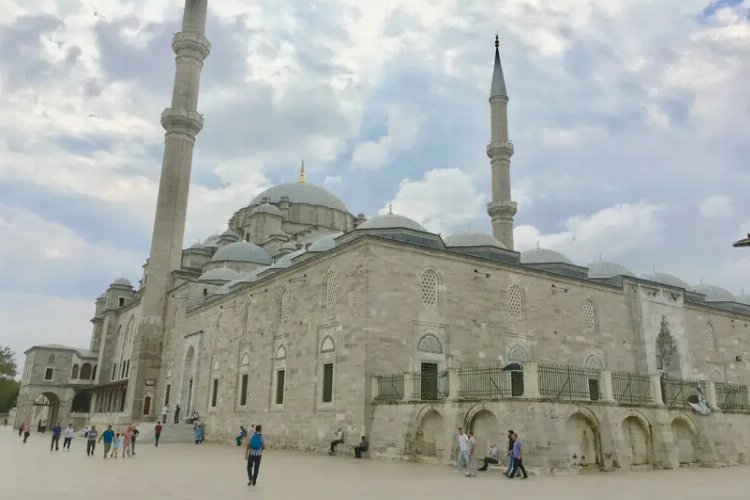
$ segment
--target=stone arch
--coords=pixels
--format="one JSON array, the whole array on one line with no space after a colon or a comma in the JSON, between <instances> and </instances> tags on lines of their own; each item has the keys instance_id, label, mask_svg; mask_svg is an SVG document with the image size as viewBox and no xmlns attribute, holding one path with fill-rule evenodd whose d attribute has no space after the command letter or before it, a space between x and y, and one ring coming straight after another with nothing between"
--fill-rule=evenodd
<instances>
[{"instance_id":1,"label":"stone arch","mask_svg":"<svg viewBox=\"0 0 750 500\"><path fill-rule=\"evenodd\" d=\"M335 344L333 339L330 335L326 335L322 342L321 343L320 353L333 352L335 349Z\"/></svg>"},{"instance_id":2,"label":"stone arch","mask_svg":"<svg viewBox=\"0 0 750 500\"><path fill-rule=\"evenodd\" d=\"M692 422L681 416L676 418L672 421L671 428L677 452L677 456L680 466L684 466L698 462L696 450L697 440L697 435L695 427Z\"/></svg>"},{"instance_id":3,"label":"stone arch","mask_svg":"<svg viewBox=\"0 0 750 500\"><path fill-rule=\"evenodd\" d=\"M80 379L86 380L90 380L93 379L92 372L92 368L91 364L87 363L84 363L81 367L79 374Z\"/></svg>"},{"instance_id":4,"label":"stone arch","mask_svg":"<svg viewBox=\"0 0 750 500\"><path fill-rule=\"evenodd\" d=\"M240 362L240 366L243 367L244 367L248 366L250 362L250 358L248 354L246 353L244 353L241 358Z\"/></svg>"},{"instance_id":5,"label":"stone arch","mask_svg":"<svg viewBox=\"0 0 750 500\"><path fill-rule=\"evenodd\" d=\"M71 413L87 413L90 411L91 397L91 392L84 390L77 392L74 397L72 402L71 409Z\"/></svg>"},{"instance_id":6,"label":"stone arch","mask_svg":"<svg viewBox=\"0 0 750 500\"><path fill-rule=\"evenodd\" d=\"M468 424L468 429L474 433L477 449L477 456L486 453L490 443L497 443L497 440L500 435L499 430L499 424L497 418L493 412L483 407L474 412Z\"/></svg>"},{"instance_id":7,"label":"stone arch","mask_svg":"<svg viewBox=\"0 0 750 500\"><path fill-rule=\"evenodd\" d=\"M714 382L722 382L723 378L722 374L718 370L714 370L711 375L711 380Z\"/></svg>"},{"instance_id":8,"label":"stone arch","mask_svg":"<svg viewBox=\"0 0 750 500\"><path fill-rule=\"evenodd\" d=\"M568 417L565 427L565 441L564 443L567 448L567 455L571 465L584 468L599 468L602 464L601 441L598 420L595 415L591 412L580 407Z\"/></svg>"},{"instance_id":9,"label":"stone arch","mask_svg":"<svg viewBox=\"0 0 750 500\"><path fill-rule=\"evenodd\" d=\"M60 405L60 398L57 394L47 391L39 394L34 398L31 416L29 423L30 427L39 429L41 427L51 428L58 420Z\"/></svg>"},{"instance_id":10,"label":"stone arch","mask_svg":"<svg viewBox=\"0 0 750 500\"><path fill-rule=\"evenodd\" d=\"M623 451L620 462L623 467L637 466L646 465L651 463L651 438L650 425L647 419L641 415L634 414L630 414L622 421L622 426L624 441Z\"/></svg>"},{"instance_id":11,"label":"stone arch","mask_svg":"<svg viewBox=\"0 0 750 500\"><path fill-rule=\"evenodd\" d=\"M530 357L529 353L525 347L519 345L515 345L510 349L508 356L508 363L524 363L530 361Z\"/></svg>"},{"instance_id":12,"label":"stone arch","mask_svg":"<svg viewBox=\"0 0 750 500\"><path fill-rule=\"evenodd\" d=\"M73 365L71 375L71 379L78 379L79 375L79 366L77 363Z\"/></svg>"},{"instance_id":13,"label":"stone arch","mask_svg":"<svg viewBox=\"0 0 750 500\"><path fill-rule=\"evenodd\" d=\"M595 354L592 354L587 357L585 364L586 369L598 370L604 370L604 365L599 356Z\"/></svg>"},{"instance_id":14,"label":"stone arch","mask_svg":"<svg viewBox=\"0 0 750 500\"><path fill-rule=\"evenodd\" d=\"M442 457L443 445L441 437L444 431L444 421L442 415L434 409L431 409L423 414L420 420L417 428L416 445L418 455L425 457Z\"/></svg>"},{"instance_id":15,"label":"stone arch","mask_svg":"<svg viewBox=\"0 0 750 500\"><path fill-rule=\"evenodd\" d=\"M435 334L431 333L426 333L420 340L418 344L418 351L423 352L435 354L443 354L443 350L442 345L440 341Z\"/></svg>"}]
</instances>

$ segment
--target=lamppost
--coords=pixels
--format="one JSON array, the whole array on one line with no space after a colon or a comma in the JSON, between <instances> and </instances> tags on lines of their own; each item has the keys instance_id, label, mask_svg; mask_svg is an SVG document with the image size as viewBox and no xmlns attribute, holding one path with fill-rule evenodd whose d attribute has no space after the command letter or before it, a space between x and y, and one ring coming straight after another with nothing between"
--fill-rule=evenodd
<instances>
[{"instance_id":1,"label":"lamppost","mask_svg":"<svg viewBox=\"0 0 750 500\"><path fill-rule=\"evenodd\" d=\"M750 247L750 233L748 233L747 237L741 239L737 241L732 245L735 247Z\"/></svg>"}]
</instances>

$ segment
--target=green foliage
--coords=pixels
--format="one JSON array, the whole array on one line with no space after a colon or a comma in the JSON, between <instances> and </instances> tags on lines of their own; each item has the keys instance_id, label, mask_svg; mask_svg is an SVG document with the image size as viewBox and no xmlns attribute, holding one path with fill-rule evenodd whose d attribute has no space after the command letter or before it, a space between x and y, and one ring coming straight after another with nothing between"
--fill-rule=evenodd
<instances>
[{"instance_id":1,"label":"green foliage","mask_svg":"<svg viewBox=\"0 0 750 500\"><path fill-rule=\"evenodd\" d=\"M8 347L0 347L0 379L5 378L9 378L11 379L15 377L17 372L17 368L14 356L16 354Z\"/></svg>"},{"instance_id":2,"label":"green foliage","mask_svg":"<svg viewBox=\"0 0 750 500\"><path fill-rule=\"evenodd\" d=\"M7 412L16 405L16 403L19 391L20 383L12 379L0 379L0 414Z\"/></svg>"}]
</instances>

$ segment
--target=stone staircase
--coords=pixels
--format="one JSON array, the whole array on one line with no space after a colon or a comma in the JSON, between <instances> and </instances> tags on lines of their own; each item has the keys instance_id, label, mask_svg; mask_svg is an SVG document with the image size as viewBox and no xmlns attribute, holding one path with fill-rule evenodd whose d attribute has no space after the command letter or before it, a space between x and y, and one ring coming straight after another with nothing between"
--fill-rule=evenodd
<instances>
[{"instance_id":1,"label":"stone staircase","mask_svg":"<svg viewBox=\"0 0 750 500\"><path fill-rule=\"evenodd\" d=\"M193 424L180 423L176 424L171 423L163 425L160 443L194 443L195 441ZM139 431L138 444L153 443L155 422L141 422L136 425Z\"/></svg>"}]
</instances>

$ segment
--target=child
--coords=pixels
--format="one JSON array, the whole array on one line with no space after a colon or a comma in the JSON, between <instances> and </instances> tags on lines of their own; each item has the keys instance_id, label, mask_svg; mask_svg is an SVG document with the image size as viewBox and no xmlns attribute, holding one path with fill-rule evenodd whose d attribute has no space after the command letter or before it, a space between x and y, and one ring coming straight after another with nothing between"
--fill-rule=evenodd
<instances>
[{"instance_id":1,"label":"child","mask_svg":"<svg viewBox=\"0 0 750 500\"><path fill-rule=\"evenodd\" d=\"M113 441L113 450L111 455L114 459L118 457L118 452L122 443L122 437L120 433L118 431L118 434L117 432Z\"/></svg>"}]
</instances>

